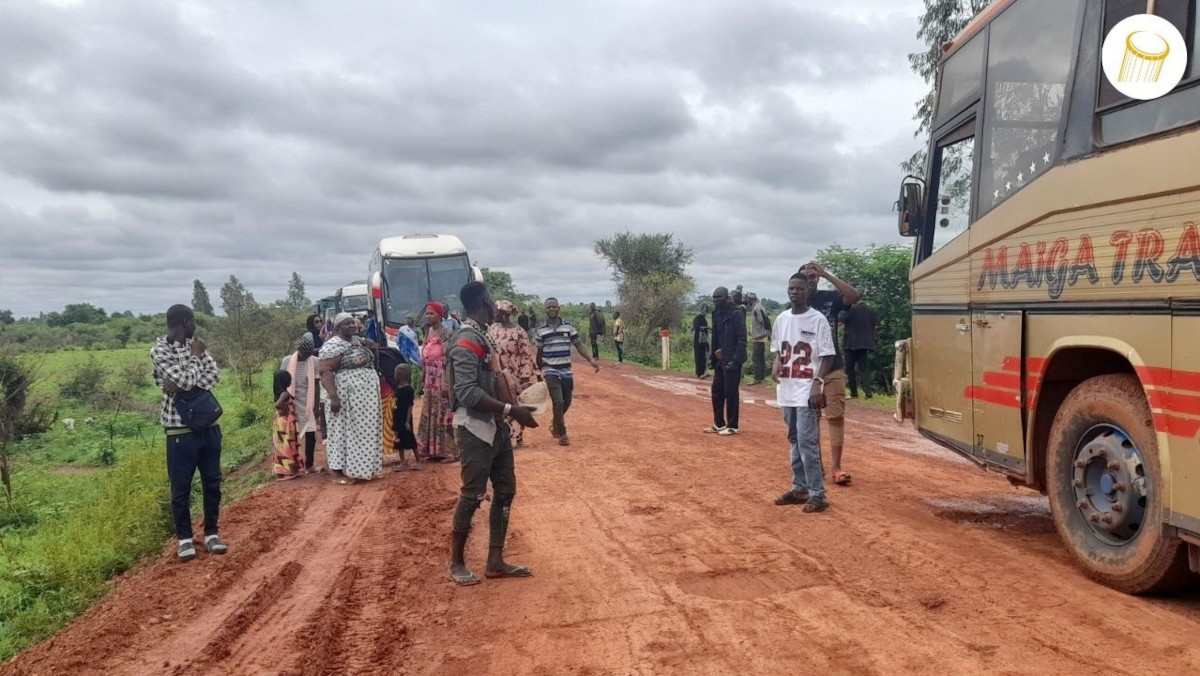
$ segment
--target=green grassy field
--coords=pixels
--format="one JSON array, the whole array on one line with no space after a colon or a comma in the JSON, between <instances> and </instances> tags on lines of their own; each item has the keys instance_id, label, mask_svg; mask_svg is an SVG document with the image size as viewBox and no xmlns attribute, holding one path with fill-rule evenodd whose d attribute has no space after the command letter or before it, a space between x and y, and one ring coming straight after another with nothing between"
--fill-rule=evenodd
<instances>
[{"instance_id":1,"label":"green grassy field","mask_svg":"<svg viewBox=\"0 0 1200 676\"><path fill-rule=\"evenodd\" d=\"M25 356L37 366L41 378L33 394L57 402L56 424L46 433L13 444L12 503L0 503L0 660L57 631L106 592L110 578L127 570L144 557L159 552L171 535L163 432L158 423L159 393L149 378L149 345L135 348L89 352L65 351ZM225 501L233 501L270 477L261 461L269 455L270 391L261 389L248 402L227 375L215 391L226 412L221 422L224 434L223 466L227 472L256 460L263 469L241 473L225 483ZM60 390L90 360L104 371L103 386L78 399L58 397ZM266 370L258 381L268 388L269 376ZM75 430L69 430L61 421L75 419ZM199 505L198 484L195 505Z\"/></svg>"}]
</instances>

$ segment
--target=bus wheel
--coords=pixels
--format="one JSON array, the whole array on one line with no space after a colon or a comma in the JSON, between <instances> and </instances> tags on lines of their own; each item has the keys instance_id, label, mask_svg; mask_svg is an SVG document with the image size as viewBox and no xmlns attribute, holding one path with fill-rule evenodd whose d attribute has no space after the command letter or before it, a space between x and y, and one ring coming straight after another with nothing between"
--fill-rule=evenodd
<instances>
[{"instance_id":1,"label":"bus wheel","mask_svg":"<svg viewBox=\"0 0 1200 676\"><path fill-rule=\"evenodd\" d=\"M1139 380L1132 373L1097 376L1080 384L1069 394L1054 418L1047 455L1047 485L1052 514L1059 534L1089 577L1123 592L1135 594L1172 592L1188 584L1191 579L1184 542L1164 534L1165 487L1157 450L1157 442L1151 411Z\"/></svg>"}]
</instances>

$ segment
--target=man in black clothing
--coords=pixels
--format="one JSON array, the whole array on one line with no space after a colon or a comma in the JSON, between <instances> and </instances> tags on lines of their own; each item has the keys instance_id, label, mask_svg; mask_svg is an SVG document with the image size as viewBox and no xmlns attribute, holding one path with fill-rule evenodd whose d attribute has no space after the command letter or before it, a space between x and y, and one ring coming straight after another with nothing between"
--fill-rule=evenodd
<instances>
[{"instance_id":1,"label":"man in black clothing","mask_svg":"<svg viewBox=\"0 0 1200 676\"><path fill-rule=\"evenodd\" d=\"M822 414L829 426L834 485L848 485L851 480L850 474L842 471L841 464L844 439L845 384L846 380L844 361L841 349L841 342L835 339L835 355L832 370L824 379L824 391L827 405ZM808 305L824 314L832 327L836 327L841 313L861 300L861 293L813 261L800 268L799 272L809 280ZM837 290L818 290L820 279L828 280Z\"/></svg>"},{"instance_id":2,"label":"man in black clothing","mask_svg":"<svg viewBox=\"0 0 1200 676\"><path fill-rule=\"evenodd\" d=\"M878 327L878 315L863 302L859 301L847 311L845 320L844 345L849 389L851 398L858 398L858 385L861 384L865 397L869 399L873 397L869 361L869 356L876 343L876 334Z\"/></svg>"},{"instance_id":3,"label":"man in black clothing","mask_svg":"<svg viewBox=\"0 0 1200 676\"><path fill-rule=\"evenodd\" d=\"M704 378L707 374L707 365L709 357L709 326L707 318L708 307L706 305L701 307L700 313L695 316L692 323L695 371L698 378Z\"/></svg>"},{"instance_id":4,"label":"man in black clothing","mask_svg":"<svg viewBox=\"0 0 1200 676\"><path fill-rule=\"evenodd\" d=\"M706 432L724 435L735 435L739 433L739 416L740 398L739 387L747 354L747 332L744 312L735 306L727 288L719 287L712 294L717 309L713 315L711 364L715 372L711 389L714 417L714 424Z\"/></svg>"},{"instance_id":5,"label":"man in black clothing","mask_svg":"<svg viewBox=\"0 0 1200 676\"><path fill-rule=\"evenodd\" d=\"M590 304L589 321L589 335L593 357L599 358L598 338L606 334L606 321L602 312L593 303Z\"/></svg>"}]
</instances>

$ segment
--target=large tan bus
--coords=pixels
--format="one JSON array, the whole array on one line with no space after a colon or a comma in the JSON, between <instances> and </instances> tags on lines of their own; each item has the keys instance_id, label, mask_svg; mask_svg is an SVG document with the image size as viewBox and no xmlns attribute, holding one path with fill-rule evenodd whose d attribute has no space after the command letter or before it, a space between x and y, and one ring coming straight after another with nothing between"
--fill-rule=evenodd
<instances>
[{"instance_id":1,"label":"large tan bus","mask_svg":"<svg viewBox=\"0 0 1200 676\"><path fill-rule=\"evenodd\" d=\"M1147 11L1146 0L996 0L943 50L926 177L906 179L900 193L900 234L916 238L912 271L913 333L909 346L912 401L905 402L921 434L1022 485L1046 492L1060 537L1089 577L1129 593L1168 592L1191 583L1200 564L1200 107L1200 37L1196 0L1157 0L1155 13L1178 27L1192 53L1182 82L1162 98L1143 101L1124 98L1103 75L1100 54L1105 36L1120 19Z\"/></svg>"}]
</instances>

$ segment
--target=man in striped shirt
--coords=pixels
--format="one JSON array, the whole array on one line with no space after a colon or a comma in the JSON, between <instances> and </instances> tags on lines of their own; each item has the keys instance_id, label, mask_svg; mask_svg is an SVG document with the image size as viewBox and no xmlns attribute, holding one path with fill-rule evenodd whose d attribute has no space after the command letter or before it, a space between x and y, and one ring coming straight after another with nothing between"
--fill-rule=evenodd
<instances>
[{"instance_id":1,"label":"man in striped shirt","mask_svg":"<svg viewBox=\"0 0 1200 676\"><path fill-rule=\"evenodd\" d=\"M572 346L587 360L595 372L599 372L599 365L590 354L575 326L560 316L560 305L556 298L548 298L545 304L547 321L536 328L534 337L538 353L538 362L542 370L553 404L553 420L550 433L557 438L562 446L570 446L565 423L565 415L571 405L574 385L571 361L571 350Z\"/></svg>"}]
</instances>

